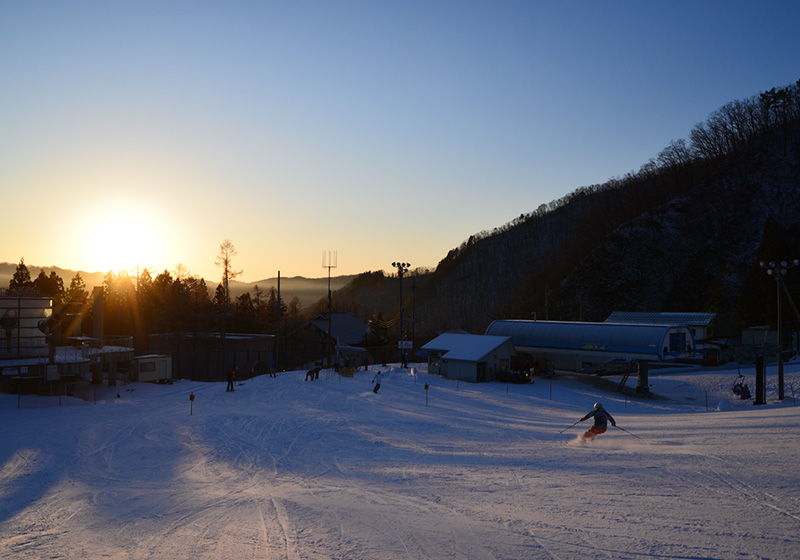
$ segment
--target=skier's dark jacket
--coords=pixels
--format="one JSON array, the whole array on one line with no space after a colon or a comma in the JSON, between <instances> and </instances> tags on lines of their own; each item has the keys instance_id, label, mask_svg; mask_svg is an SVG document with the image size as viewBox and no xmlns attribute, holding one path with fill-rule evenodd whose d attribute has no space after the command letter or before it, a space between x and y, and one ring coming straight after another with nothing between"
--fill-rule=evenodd
<instances>
[{"instance_id":1,"label":"skier's dark jacket","mask_svg":"<svg viewBox=\"0 0 800 560\"><path fill-rule=\"evenodd\" d=\"M594 426L599 429L606 430L608 422L610 421L612 425L616 426L616 423L612 416L604 409L600 407L600 409L593 410L583 417L581 421L585 420L589 418L594 417Z\"/></svg>"}]
</instances>

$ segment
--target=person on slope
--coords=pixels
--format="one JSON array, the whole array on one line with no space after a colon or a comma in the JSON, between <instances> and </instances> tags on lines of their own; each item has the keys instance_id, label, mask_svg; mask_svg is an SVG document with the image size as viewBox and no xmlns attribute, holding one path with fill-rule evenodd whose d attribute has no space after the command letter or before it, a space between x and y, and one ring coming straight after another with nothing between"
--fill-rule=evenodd
<instances>
[{"instance_id":1,"label":"person on slope","mask_svg":"<svg viewBox=\"0 0 800 560\"><path fill-rule=\"evenodd\" d=\"M599 402L594 404L594 409L579 420L582 422L593 417L594 419L594 424L580 437L585 441L593 441L596 436L606 432L608 423L610 422L612 426L616 427L616 423L614 419L604 408L602 404Z\"/></svg>"},{"instance_id":2,"label":"person on slope","mask_svg":"<svg viewBox=\"0 0 800 560\"><path fill-rule=\"evenodd\" d=\"M234 381L236 376L236 372L234 368L230 368L226 374L227 382L228 382L227 386L226 391L231 392L229 391L234 391Z\"/></svg>"},{"instance_id":3,"label":"person on slope","mask_svg":"<svg viewBox=\"0 0 800 560\"><path fill-rule=\"evenodd\" d=\"M375 388L374 386L373 392L377 394L381 386L382 378L382 374L379 370L373 379L373 383L375 383Z\"/></svg>"}]
</instances>

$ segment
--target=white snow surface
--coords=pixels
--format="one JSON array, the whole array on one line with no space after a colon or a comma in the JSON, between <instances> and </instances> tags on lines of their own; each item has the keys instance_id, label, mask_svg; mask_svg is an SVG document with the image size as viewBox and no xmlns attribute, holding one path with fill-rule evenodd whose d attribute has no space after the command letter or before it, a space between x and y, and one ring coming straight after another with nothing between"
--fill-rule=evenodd
<instances>
[{"instance_id":1,"label":"white snow surface","mask_svg":"<svg viewBox=\"0 0 800 560\"><path fill-rule=\"evenodd\" d=\"M347 379L322 373L319 380L305 382L303 370L260 377L238 384L236 392L225 392L225 383L178 381L173 385L134 384L98 390L98 401L0 394L0 559L268 559L272 560L471 559L800 559L800 412L791 395L800 388L800 363L786 364L786 399L777 401L775 366L768 368L767 405L734 399L731 387L738 369L650 372L653 398L629 398L616 391L617 378L600 385L569 374L537 379L532 385L470 384L426 374L424 364L411 371L387 366L380 393L371 392L374 370ZM573 425L600 399L619 424L590 445L568 445L590 422ZM742 368L751 389L755 389L754 369Z\"/></svg>"}]
</instances>

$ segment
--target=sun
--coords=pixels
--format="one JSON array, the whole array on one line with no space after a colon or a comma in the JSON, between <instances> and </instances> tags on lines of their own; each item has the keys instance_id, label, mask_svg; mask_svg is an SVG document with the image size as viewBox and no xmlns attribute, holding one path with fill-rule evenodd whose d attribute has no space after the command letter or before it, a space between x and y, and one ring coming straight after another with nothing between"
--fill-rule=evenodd
<instances>
[{"instance_id":1,"label":"sun","mask_svg":"<svg viewBox=\"0 0 800 560\"><path fill-rule=\"evenodd\" d=\"M80 250L83 267L90 271L113 272L117 275L121 272L135 273L137 269L148 268L157 269L164 264L165 229L152 214L133 205L109 204L88 215L84 224Z\"/></svg>"},{"instance_id":2,"label":"sun","mask_svg":"<svg viewBox=\"0 0 800 560\"><path fill-rule=\"evenodd\" d=\"M117 272L135 270L139 265L148 266L156 250L156 242L153 232L149 231L145 224L129 217L123 217L119 219L110 219L100 224L91 237L87 250L91 261L97 264L97 269L101 271L112 271Z\"/></svg>"}]
</instances>

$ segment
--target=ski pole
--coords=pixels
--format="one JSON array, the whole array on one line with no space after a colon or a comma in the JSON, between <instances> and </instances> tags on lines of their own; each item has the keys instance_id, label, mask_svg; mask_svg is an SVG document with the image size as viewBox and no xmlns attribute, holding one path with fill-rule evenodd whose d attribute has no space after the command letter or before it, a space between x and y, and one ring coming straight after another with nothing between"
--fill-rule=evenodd
<instances>
[{"instance_id":1,"label":"ski pole","mask_svg":"<svg viewBox=\"0 0 800 560\"><path fill-rule=\"evenodd\" d=\"M615 427L632 436L644 441L643 438L640 437L635 434L632 433L625 429L618 426L615 426Z\"/></svg>"},{"instance_id":2,"label":"ski pole","mask_svg":"<svg viewBox=\"0 0 800 560\"><path fill-rule=\"evenodd\" d=\"M574 426L581 422L581 420L578 421L571 425L566 428L565 428L558 433L562 433Z\"/></svg>"}]
</instances>

